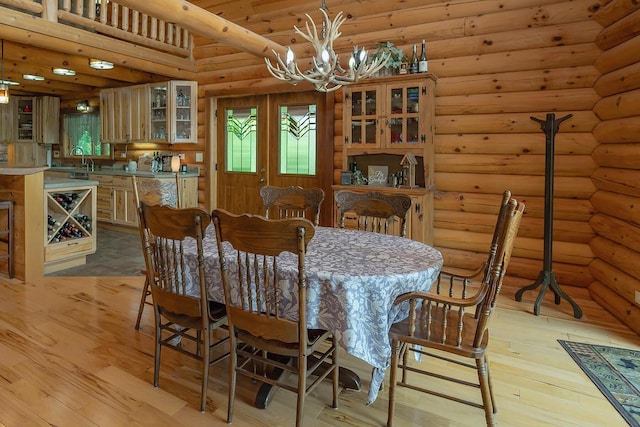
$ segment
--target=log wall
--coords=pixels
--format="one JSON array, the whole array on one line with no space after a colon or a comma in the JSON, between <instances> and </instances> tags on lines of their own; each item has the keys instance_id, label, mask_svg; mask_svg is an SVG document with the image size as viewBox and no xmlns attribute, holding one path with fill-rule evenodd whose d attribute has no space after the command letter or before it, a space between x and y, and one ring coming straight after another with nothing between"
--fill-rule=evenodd
<instances>
[{"instance_id":1,"label":"log wall","mask_svg":"<svg viewBox=\"0 0 640 427\"><path fill-rule=\"evenodd\" d=\"M485 258L501 194L506 187L527 206L508 274L515 284L533 282L542 268L543 252L545 134L531 117L543 118L552 111L559 118L569 113L574 116L562 124L556 137L553 270L562 286L588 287L596 299L619 295L620 301L603 304L608 310L618 310L623 321L639 318L636 314L624 317L621 313L631 305L640 274L636 233L640 223L633 206L640 206L639 161L640 145L640 64L637 53L640 49L638 2L630 0L401 0L372 0L365 3L356 0L330 1L326 4L331 16L342 10L347 18L335 47L338 52L349 52L354 45L371 47L387 39L409 54L412 46L426 40L430 71L437 75L435 133L435 217L434 244L444 253L446 265L471 269ZM263 60L196 36L194 56L197 62L200 90L202 96L239 96L259 93L309 90L309 85L292 86L274 80L266 71ZM319 22L316 2L287 0L279 1L277 9L248 0L238 0L233 12L209 10L295 50L301 69L312 60L310 47L293 34L292 25L303 26L308 12ZM334 183L338 183L342 166L342 93L337 90L335 96L334 150ZM613 251L626 261L610 258ZM558 308L570 312L569 305ZM639 332L640 325L629 325Z\"/></svg>"},{"instance_id":2,"label":"log wall","mask_svg":"<svg viewBox=\"0 0 640 427\"><path fill-rule=\"evenodd\" d=\"M596 39L596 43L603 51L594 64L600 76L593 86L600 99L593 110L600 121L593 132L598 144L592 155L597 167L591 178L596 190L591 199L595 214L589 222L595 236L589 244L597 259L591 263L589 269L594 279L588 288L592 297L634 330L640 333L640 309L637 301L640 294L640 196L640 58L640 6L637 2L626 0L611 0L594 15L594 20L604 27Z\"/></svg>"}]
</instances>

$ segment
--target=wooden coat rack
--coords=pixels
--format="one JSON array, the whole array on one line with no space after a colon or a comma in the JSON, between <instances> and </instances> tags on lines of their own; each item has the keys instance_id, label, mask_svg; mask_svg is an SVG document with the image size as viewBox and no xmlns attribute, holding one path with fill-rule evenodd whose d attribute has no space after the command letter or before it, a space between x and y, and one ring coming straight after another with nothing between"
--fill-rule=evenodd
<instances>
[{"instance_id":1,"label":"wooden coat rack","mask_svg":"<svg viewBox=\"0 0 640 427\"><path fill-rule=\"evenodd\" d=\"M555 134L559 131L559 125L564 121L572 117L571 114L556 120L553 113L546 114L546 121L533 117L531 119L539 123L546 136L545 169L545 198L544 221L544 255L543 270L541 270L535 282L518 290L515 295L515 301L521 301L523 293L528 290L532 290L540 286L540 290L534 305L534 314L539 316L540 305L548 287L553 291L555 304L560 304L561 297L569 302L573 309L575 318L580 319L582 316L582 310L573 300L560 289L558 282L552 268L553 219L554 149Z\"/></svg>"}]
</instances>

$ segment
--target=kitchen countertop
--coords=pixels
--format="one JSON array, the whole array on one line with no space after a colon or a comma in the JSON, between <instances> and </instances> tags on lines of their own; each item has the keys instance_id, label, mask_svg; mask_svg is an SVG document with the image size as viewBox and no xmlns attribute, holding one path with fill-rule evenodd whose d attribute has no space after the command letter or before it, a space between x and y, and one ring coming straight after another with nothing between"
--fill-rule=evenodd
<instances>
[{"instance_id":1,"label":"kitchen countertop","mask_svg":"<svg viewBox=\"0 0 640 427\"><path fill-rule=\"evenodd\" d=\"M81 179L83 180L69 178L69 179L45 177L44 182L44 188L47 189L63 188L70 187L99 186L99 182L94 180L89 180Z\"/></svg>"},{"instance_id":2,"label":"kitchen countertop","mask_svg":"<svg viewBox=\"0 0 640 427\"><path fill-rule=\"evenodd\" d=\"M10 164L0 164L0 175L14 175L18 176L29 175L44 171L48 169L46 166L39 166L19 165L8 163Z\"/></svg>"},{"instance_id":3,"label":"kitchen countertop","mask_svg":"<svg viewBox=\"0 0 640 427\"><path fill-rule=\"evenodd\" d=\"M132 175L144 177L167 178L175 177L175 174L171 172L162 172L140 171L132 172L119 169L105 168L101 168L93 171L89 171L85 168L77 167L65 167L53 166L48 169L49 171L56 172L81 173L96 174L120 176L132 176ZM196 168L188 168L187 173L180 173L180 177L199 177L199 168L195 167Z\"/></svg>"}]
</instances>

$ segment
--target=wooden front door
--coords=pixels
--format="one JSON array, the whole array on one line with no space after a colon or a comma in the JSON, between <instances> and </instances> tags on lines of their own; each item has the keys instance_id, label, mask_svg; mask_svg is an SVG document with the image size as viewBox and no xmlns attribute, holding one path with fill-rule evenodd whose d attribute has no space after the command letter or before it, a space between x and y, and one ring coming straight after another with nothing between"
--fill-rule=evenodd
<instances>
[{"instance_id":1,"label":"wooden front door","mask_svg":"<svg viewBox=\"0 0 640 427\"><path fill-rule=\"evenodd\" d=\"M259 190L263 185L315 187L323 188L326 194L321 213L321 225L331 225L331 189L333 165L333 139L328 129L333 125L332 114L327 114L328 109L325 100L325 95L317 92L298 93L217 99L217 155L218 163L217 206L234 213L265 214Z\"/></svg>"}]
</instances>

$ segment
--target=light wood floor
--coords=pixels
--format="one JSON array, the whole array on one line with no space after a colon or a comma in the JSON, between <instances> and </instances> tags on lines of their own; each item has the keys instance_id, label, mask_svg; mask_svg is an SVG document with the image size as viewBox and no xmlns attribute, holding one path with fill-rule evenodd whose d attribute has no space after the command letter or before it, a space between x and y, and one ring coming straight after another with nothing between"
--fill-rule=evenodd
<instances>
[{"instance_id":1,"label":"light wood floor","mask_svg":"<svg viewBox=\"0 0 640 427\"><path fill-rule=\"evenodd\" d=\"M152 311L147 307L140 332L133 329L142 277L48 277L37 283L22 284L0 280L0 426L205 426L225 425L227 398L227 364L212 368L207 413L199 413L199 369L196 362L169 351L164 351L159 390L152 386L153 356ZM497 397L499 425L507 426L625 426L625 422L559 345L557 338L640 349L640 338L589 300L587 291L566 289L585 311L583 320L574 320L566 301L556 306L548 295L539 317L532 314L534 294L529 292L521 304L513 300L514 287L506 287L500 300L500 307L491 327L491 368ZM330 385L325 383L306 401L305 426L383 426L386 420L387 387L372 406L364 406L370 369L365 363L343 353L343 361L363 378L365 391L342 390L337 411L330 408ZM398 392L397 426L479 426L484 424L483 411L401 388ZM233 425L239 426L292 426L295 418L294 394L280 390L267 410L251 407L256 384L240 383ZM479 397L479 391L464 394Z\"/></svg>"}]
</instances>

